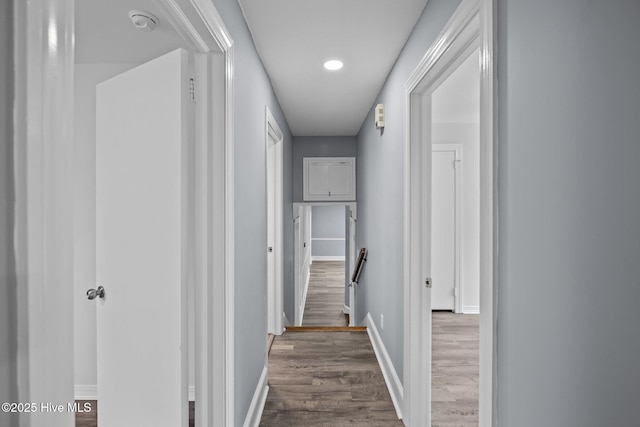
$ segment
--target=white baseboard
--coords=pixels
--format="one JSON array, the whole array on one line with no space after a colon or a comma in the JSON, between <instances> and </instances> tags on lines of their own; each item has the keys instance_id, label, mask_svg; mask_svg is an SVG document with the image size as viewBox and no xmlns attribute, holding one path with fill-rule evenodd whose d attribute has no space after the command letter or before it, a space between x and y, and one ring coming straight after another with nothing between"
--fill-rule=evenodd
<instances>
[{"instance_id":1,"label":"white baseboard","mask_svg":"<svg viewBox=\"0 0 640 427\"><path fill-rule=\"evenodd\" d=\"M311 259L312 262L317 261L345 261L345 256L312 256Z\"/></svg>"},{"instance_id":2,"label":"white baseboard","mask_svg":"<svg viewBox=\"0 0 640 427\"><path fill-rule=\"evenodd\" d=\"M462 313L467 314L480 314L480 307L478 306L463 306Z\"/></svg>"},{"instance_id":3,"label":"white baseboard","mask_svg":"<svg viewBox=\"0 0 640 427\"><path fill-rule=\"evenodd\" d=\"M343 313L346 314L350 314L350 307L345 304L343 307Z\"/></svg>"},{"instance_id":4,"label":"white baseboard","mask_svg":"<svg viewBox=\"0 0 640 427\"><path fill-rule=\"evenodd\" d=\"M367 313L365 320L368 334L381 369L395 409L399 419L402 419L402 414L401 405L403 401L403 386L399 378L384 344L380 336L374 321L370 313Z\"/></svg>"},{"instance_id":5,"label":"white baseboard","mask_svg":"<svg viewBox=\"0 0 640 427\"><path fill-rule=\"evenodd\" d=\"M74 396L75 400L97 400L98 393L97 392L97 385L74 385Z\"/></svg>"},{"instance_id":6,"label":"white baseboard","mask_svg":"<svg viewBox=\"0 0 640 427\"><path fill-rule=\"evenodd\" d=\"M97 385L74 385L74 400L97 400L98 396L97 389ZM195 401L195 386L189 386L188 391L188 397L189 401Z\"/></svg>"},{"instance_id":7,"label":"white baseboard","mask_svg":"<svg viewBox=\"0 0 640 427\"><path fill-rule=\"evenodd\" d=\"M267 367L265 366L262 373L253 396L248 412L243 425L245 427L258 427L260 422L266 401L269 387L268 386L268 382Z\"/></svg>"}]
</instances>

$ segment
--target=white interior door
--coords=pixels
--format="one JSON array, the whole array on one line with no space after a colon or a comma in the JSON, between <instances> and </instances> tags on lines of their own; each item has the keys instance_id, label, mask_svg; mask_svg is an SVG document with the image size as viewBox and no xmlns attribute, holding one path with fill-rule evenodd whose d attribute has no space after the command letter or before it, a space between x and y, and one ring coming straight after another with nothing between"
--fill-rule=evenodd
<instances>
[{"instance_id":1,"label":"white interior door","mask_svg":"<svg viewBox=\"0 0 640 427\"><path fill-rule=\"evenodd\" d=\"M293 326L300 326L302 314L301 297L302 268L301 261L301 254L303 246L301 228L301 215L302 207L297 207L294 222L294 313Z\"/></svg>"},{"instance_id":2,"label":"white interior door","mask_svg":"<svg viewBox=\"0 0 640 427\"><path fill-rule=\"evenodd\" d=\"M275 245L275 232L276 220L275 181L274 177L275 167L275 142L270 136L266 152L267 160L267 220L267 302L268 333L275 334L275 321L274 316L276 297L275 293L276 275L276 262L274 249Z\"/></svg>"},{"instance_id":3,"label":"white interior door","mask_svg":"<svg viewBox=\"0 0 640 427\"><path fill-rule=\"evenodd\" d=\"M266 173L267 195L267 318L268 332L277 335L282 334L284 329L284 306L283 261L284 257L283 244L283 134L280 128L268 107L266 107Z\"/></svg>"},{"instance_id":4,"label":"white interior door","mask_svg":"<svg viewBox=\"0 0 640 427\"><path fill-rule=\"evenodd\" d=\"M455 150L433 150L432 157L432 235L431 267L433 283L431 308L435 310L455 310L456 262L456 159Z\"/></svg>"},{"instance_id":5,"label":"white interior door","mask_svg":"<svg viewBox=\"0 0 640 427\"><path fill-rule=\"evenodd\" d=\"M186 291L187 287L189 187L187 178L189 157L187 116L187 52L179 49L99 84L97 88L97 199L97 281L105 290L105 297L98 300L97 316L98 392L99 405L98 426L186 426L188 421L187 382L187 346Z\"/></svg>"}]
</instances>

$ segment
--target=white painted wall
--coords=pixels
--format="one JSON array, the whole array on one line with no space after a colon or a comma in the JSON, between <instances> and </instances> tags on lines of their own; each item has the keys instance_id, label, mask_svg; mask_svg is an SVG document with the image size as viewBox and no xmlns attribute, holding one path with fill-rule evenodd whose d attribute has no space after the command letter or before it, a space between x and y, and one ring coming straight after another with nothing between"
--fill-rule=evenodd
<instances>
[{"instance_id":1,"label":"white painted wall","mask_svg":"<svg viewBox=\"0 0 640 427\"><path fill-rule=\"evenodd\" d=\"M462 153L461 172L462 188L460 225L461 233L461 269L460 276L462 292L462 311L466 313L478 312L479 308L479 243L480 229L479 212L480 208L479 183L479 123L435 123L432 132L433 143L444 144L453 143L462 145Z\"/></svg>"}]
</instances>

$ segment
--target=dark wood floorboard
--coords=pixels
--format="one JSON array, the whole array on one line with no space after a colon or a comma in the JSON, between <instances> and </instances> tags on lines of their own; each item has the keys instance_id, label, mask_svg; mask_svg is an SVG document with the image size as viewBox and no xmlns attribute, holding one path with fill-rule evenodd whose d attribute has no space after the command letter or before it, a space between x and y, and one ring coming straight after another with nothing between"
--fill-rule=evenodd
<instances>
[{"instance_id":1,"label":"dark wood floorboard","mask_svg":"<svg viewBox=\"0 0 640 427\"><path fill-rule=\"evenodd\" d=\"M314 261L311 265L309 283L302 324L304 326L347 326L348 322L344 313L344 284L345 280L344 271L344 261Z\"/></svg>"},{"instance_id":2,"label":"dark wood floorboard","mask_svg":"<svg viewBox=\"0 0 640 427\"><path fill-rule=\"evenodd\" d=\"M432 334L432 427L469 427L478 425L479 389L479 315L457 314L449 312L433 312Z\"/></svg>"},{"instance_id":3,"label":"dark wood floorboard","mask_svg":"<svg viewBox=\"0 0 640 427\"><path fill-rule=\"evenodd\" d=\"M288 426L379 426L390 427L403 425L398 419L368 336L366 332L306 332L302 333L289 333L276 337L269 358L269 391L260 426Z\"/></svg>"},{"instance_id":4,"label":"dark wood floorboard","mask_svg":"<svg viewBox=\"0 0 640 427\"><path fill-rule=\"evenodd\" d=\"M76 402L80 408L85 408L84 404L89 404L90 410L86 412L76 412L75 418L76 422L76 427L97 427L97 415L98 405L96 400L77 400Z\"/></svg>"}]
</instances>

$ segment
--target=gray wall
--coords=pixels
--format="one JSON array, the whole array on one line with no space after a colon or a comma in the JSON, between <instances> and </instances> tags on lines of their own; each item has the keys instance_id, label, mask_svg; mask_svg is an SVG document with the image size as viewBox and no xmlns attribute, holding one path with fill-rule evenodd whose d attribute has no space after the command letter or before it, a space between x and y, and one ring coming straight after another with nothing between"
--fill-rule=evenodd
<instances>
[{"instance_id":1,"label":"gray wall","mask_svg":"<svg viewBox=\"0 0 640 427\"><path fill-rule=\"evenodd\" d=\"M0 152L0 403L17 401L17 308L15 257L13 246L14 214L13 139L13 91L14 83L13 68L14 64L13 53L13 10L11 1L1 1L0 6ZM17 417L0 411L0 426L17 426Z\"/></svg>"},{"instance_id":2,"label":"gray wall","mask_svg":"<svg viewBox=\"0 0 640 427\"><path fill-rule=\"evenodd\" d=\"M499 423L503 426L573 426L634 425L638 423L640 332L640 148L640 49L640 3L636 0L615 0L604 2L579 0L499 1L499 165L499 264L498 363Z\"/></svg>"},{"instance_id":3,"label":"gray wall","mask_svg":"<svg viewBox=\"0 0 640 427\"><path fill-rule=\"evenodd\" d=\"M303 157L356 157L357 151L357 138L352 136L310 137L300 136L293 137L293 202L303 202ZM356 160L356 171L359 166Z\"/></svg>"},{"instance_id":4,"label":"gray wall","mask_svg":"<svg viewBox=\"0 0 640 427\"><path fill-rule=\"evenodd\" d=\"M266 212L265 105L268 105L284 133L284 224L293 224L291 205L291 136L288 126L272 88L271 83L256 52L254 44L236 0L213 0L235 43L234 85L235 155L235 253L236 258L235 283L235 363L236 369L234 381L235 391L235 421L237 426L243 423L263 368L266 355L265 347L266 331ZM285 247L285 283L293 285L293 234L289 227L285 227L284 240L292 243Z\"/></svg>"},{"instance_id":5,"label":"gray wall","mask_svg":"<svg viewBox=\"0 0 640 427\"><path fill-rule=\"evenodd\" d=\"M345 240L313 240L313 239L332 238L330 239L340 238L345 239L345 205L325 205L323 206L313 206L312 209L312 256L329 256L336 257L345 256Z\"/></svg>"},{"instance_id":6,"label":"gray wall","mask_svg":"<svg viewBox=\"0 0 640 427\"><path fill-rule=\"evenodd\" d=\"M357 248L367 247L368 255L357 289L358 324L362 322L366 313L370 312L398 374L402 380L403 374L403 286L404 279L403 262L404 251L403 228L404 204L404 122L403 85L458 5L460 1L430 0L365 120L358 136L357 191L358 197ZM377 103L385 103L385 128L383 133L374 127L373 106ZM379 327L380 314L385 316L384 331Z\"/></svg>"},{"instance_id":7,"label":"gray wall","mask_svg":"<svg viewBox=\"0 0 640 427\"><path fill-rule=\"evenodd\" d=\"M617 0L605 3L580 0L554 1L498 0L499 180L498 323L497 327L498 423L503 426L577 426L630 425L635 423L640 371L636 365L640 350L640 192L637 187L640 180L640 86L637 81L640 59L637 43L640 38L640 3L634 0ZM382 338L400 375L402 364L402 250L403 126L402 84L459 2L430 1L376 101L385 103L387 117L384 135L373 129L371 112L358 136L358 245L370 248L359 291L359 304L378 322L380 312L386 316Z\"/></svg>"}]
</instances>

